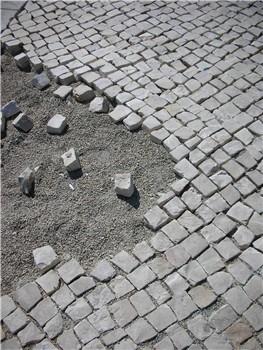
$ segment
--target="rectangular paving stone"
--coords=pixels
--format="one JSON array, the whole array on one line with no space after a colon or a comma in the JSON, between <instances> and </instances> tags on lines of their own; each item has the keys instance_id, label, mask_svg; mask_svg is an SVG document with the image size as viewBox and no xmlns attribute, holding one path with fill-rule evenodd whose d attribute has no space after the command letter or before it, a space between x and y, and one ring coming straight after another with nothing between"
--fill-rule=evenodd
<instances>
[{"instance_id":1,"label":"rectangular paving stone","mask_svg":"<svg viewBox=\"0 0 263 350\"><path fill-rule=\"evenodd\" d=\"M149 285L146 290L150 295L159 305L164 303L165 302L170 299L170 294L163 286L160 281L156 281Z\"/></svg>"},{"instance_id":2,"label":"rectangular paving stone","mask_svg":"<svg viewBox=\"0 0 263 350\"><path fill-rule=\"evenodd\" d=\"M203 221L189 211L188 210L184 212L178 219L179 224L180 224L184 227L191 233L197 230L203 226Z\"/></svg>"},{"instance_id":3,"label":"rectangular paving stone","mask_svg":"<svg viewBox=\"0 0 263 350\"><path fill-rule=\"evenodd\" d=\"M96 284L95 283L94 279L91 277L85 276L81 276L76 280L72 282L69 286L69 287L77 297L83 294L89 290L95 287Z\"/></svg>"},{"instance_id":4,"label":"rectangular paving stone","mask_svg":"<svg viewBox=\"0 0 263 350\"><path fill-rule=\"evenodd\" d=\"M196 260L191 260L191 261L187 263L187 264L180 268L178 272L184 277L193 285L195 285L200 282L206 279L207 275L206 273L201 266Z\"/></svg>"},{"instance_id":5,"label":"rectangular paving stone","mask_svg":"<svg viewBox=\"0 0 263 350\"><path fill-rule=\"evenodd\" d=\"M98 310L94 312L90 315L88 316L88 320L97 330L100 333L108 331L114 328L115 327L115 323L112 318L108 310L104 305L103 307L102 307Z\"/></svg>"},{"instance_id":6,"label":"rectangular paving stone","mask_svg":"<svg viewBox=\"0 0 263 350\"><path fill-rule=\"evenodd\" d=\"M113 263L124 271L124 272L129 273L136 268L139 264L138 260L136 259L131 255L126 252L127 251L122 250L122 251L115 255L113 259L112 260Z\"/></svg>"},{"instance_id":7,"label":"rectangular paving stone","mask_svg":"<svg viewBox=\"0 0 263 350\"><path fill-rule=\"evenodd\" d=\"M172 340L173 344L177 347L176 348L181 350L187 348L191 349L190 348L189 346L193 343L193 340L188 334L184 328L177 324L173 325L166 330L166 332Z\"/></svg>"},{"instance_id":8,"label":"rectangular paving stone","mask_svg":"<svg viewBox=\"0 0 263 350\"><path fill-rule=\"evenodd\" d=\"M186 229L177 222L177 220L172 220L172 221L161 228L161 231L165 233L166 235L172 242L177 243L178 243L189 235L189 234Z\"/></svg>"},{"instance_id":9,"label":"rectangular paving stone","mask_svg":"<svg viewBox=\"0 0 263 350\"><path fill-rule=\"evenodd\" d=\"M71 304L66 308L65 313L74 321L79 321L85 318L90 314L92 313L92 309L85 299L83 298L78 298L76 301Z\"/></svg>"},{"instance_id":10,"label":"rectangular paving stone","mask_svg":"<svg viewBox=\"0 0 263 350\"><path fill-rule=\"evenodd\" d=\"M81 348L80 342L79 341L75 334L74 335L73 329L69 329L71 330L64 330L62 334L57 338L57 344L64 350L69 350L73 349L80 350Z\"/></svg>"},{"instance_id":11,"label":"rectangular paving stone","mask_svg":"<svg viewBox=\"0 0 263 350\"><path fill-rule=\"evenodd\" d=\"M148 227L155 231L164 225L170 220L168 215L161 209L157 206L155 206L149 210L144 216L144 219Z\"/></svg>"},{"instance_id":12,"label":"rectangular paving stone","mask_svg":"<svg viewBox=\"0 0 263 350\"><path fill-rule=\"evenodd\" d=\"M177 197L174 197L174 198L167 202L163 207L170 217L174 218L174 219L178 217L184 211L186 207L184 203Z\"/></svg>"},{"instance_id":13,"label":"rectangular paving stone","mask_svg":"<svg viewBox=\"0 0 263 350\"><path fill-rule=\"evenodd\" d=\"M206 272L208 275L212 274L224 268L224 264L221 258L217 252L212 248L209 248L198 257L197 260L202 267Z\"/></svg>"},{"instance_id":14,"label":"rectangular paving stone","mask_svg":"<svg viewBox=\"0 0 263 350\"><path fill-rule=\"evenodd\" d=\"M207 241L198 234L197 233L193 233L182 242L181 241L181 246L185 249L192 258L194 258L200 254L202 252L208 247L208 245Z\"/></svg>"},{"instance_id":15,"label":"rectangular paving stone","mask_svg":"<svg viewBox=\"0 0 263 350\"><path fill-rule=\"evenodd\" d=\"M65 284L59 288L51 297L52 299L57 305L61 310L65 310L68 305L75 301L75 297L74 295L68 287Z\"/></svg>"},{"instance_id":16,"label":"rectangular paving stone","mask_svg":"<svg viewBox=\"0 0 263 350\"><path fill-rule=\"evenodd\" d=\"M256 303L255 303L246 311L244 312L244 316L248 321L255 331L260 331L263 327L263 319L262 315L263 311L262 307Z\"/></svg>"},{"instance_id":17,"label":"rectangular paving stone","mask_svg":"<svg viewBox=\"0 0 263 350\"><path fill-rule=\"evenodd\" d=\"M99 334L93 326L85 319L81 321L74 327L74 330L77 336L80 340L82 344L85 344L98 337L99 335Z\"/></svg>"},{"instance_id":18,"label":"rectangular paving stone","mask_svg":"<svg viewBox=\"0 0 263 350\"><path fill-rule=\"evenodd\" d=\"M199 285L193 288L188 292L191 297L196 305L200 308L203 309L209 306L215 302L217 298L217 296L213 293L211 289L208 288L204 285Z\"/></svg>"},{"instance_id":19,"label":"rectangular paving stone","mask_svg":"<svg viewBox=\"0 0 263 350\"><path fill-rule=\"evenodd\" d=\"M0 301L1 309L1 320L7 316L13 311L16 309L16 306L13 300L10 296L6 295L2 296L1 297L1 303Z\"/></svg>"},{"instance_id":20,"label":"rectangular paving stone","mask_svg":"<svg viewBox=\"0 0 263 350\"><path fill-rule=\"evenodd\" d=\"M136 244L132 252L141 262L145 262L146 261L154 255L154 251L145 241L141 241L143 242Z\"/></svg>"}]
</instances>

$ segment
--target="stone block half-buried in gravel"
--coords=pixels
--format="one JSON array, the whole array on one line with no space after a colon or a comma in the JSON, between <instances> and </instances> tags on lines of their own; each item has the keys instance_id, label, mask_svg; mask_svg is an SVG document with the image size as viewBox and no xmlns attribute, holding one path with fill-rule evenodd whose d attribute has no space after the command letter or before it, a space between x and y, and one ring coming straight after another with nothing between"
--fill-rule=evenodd
<instances>
[{"instance_id":1,"label":"stone block half-buried in gravel","mask_svg":"<svg viewBox=\"0 0 263 350\"><path fill-rule=\"evenodd\" d=\"M132 175L129 173L123 173L121 174L116 174L115 176L114 185L114 189L117 195L118 195L129 198L130 197L133 195L135 188L134 184L133 183Z\"/></svg>"},{"instance_id":2,"label":"stone block half-buried in gravel","mask_svg":"<svg viewBox=\"0 0 263 350\"><path fill-rule=\"evenodd\" d=\"M50 80L45 72L42 72L42 73L35 75L33 79L32 80L32 85L37 88L37 89L42 90L46 88L50 85Z\"/></svg>"},{"instance_id":3,"label":"stone block half-buried in gravel","mask_svg":"<svg viewBox=\"0 0 263 350\"><path fill-rule=\"evenodd\" d=\"M109 109L109 104L107 100L103 97L96 97L91 101L89 109L91 112L98 113L107 113Z\"/></svg>"},{"instance_id":4,"label":"stone block half-buried in gravel","mask_svg":"<svg viewBox=\"0 0 263 350\"><path fill-rule=\"evenodd\" d=\"M53 134L60 135L65 131L67 125L65 117L59 114L55 114L48 122L47 127L47 131L49 134Z\"/></svg>"},{"instance_id":5,"label":"stone block half-buried in gravel","mask_svg":"<svg viewBox=\"0 0 263 350\"><path fill-rule=\"evenodd\" d=\"M9 119L14 116L18 114L21 110L19 106L17 104L15 100L13 100L9 102L2 107L1 110L3 118L8 119Z\"/></svg>"},{"instance_id":6,"label":"stone block half-buried in gravel","mask_svg":"<svg viewBox=\"0 0 263 350\"><path fill-rule=\"evenodd\" d=\"M33 127L33 123L31 119L24 113L20 113L14 120L12 124L13 124L14 128L15 127L19 130L23 131L24 132L29 132Z\"/></svg>"},{"instance_id":7,"label":"stone block half-buried in gravel","mask_svg":"<svg viewBox=\"0 0 263 350\"><path fill-rule=\"evenodd\" d=\"M63 161L64 165L68 172L73 172L81 169L81 165L78 156L75 151L74 148L71 148L61 156L61 157Z\"/></svg>"},{"instance_id":8,"label":"stone block half-buried in gravel","mask_svg":"<svg viewBox=\"0 0 263 350\"><path fill-rule=\"evenodd\" d=\"M56 265L59 261L57 254L55 252L51 246L47 245L39 248L34 249L33 251L33 255L35 264L41 271L41 272L45 272L47 271Z\"/></svg>"},{"instance_id":9,"label":"stone block half-buried in gravel","mask_svg":"<svg viewBox=\"0 0 263 350\"><path fill-rule=\"evenodd\" d=\"M35 178L35 172L28 167L19 175L18 179L20 186L21 191L25 194L29 196L33 195L34 194Z\"/></svg>"},{"instance_id":10,"label":"stone block half-buried in gravel","mask_svg":"<svg viewBox=\"0 0 263 350\"><path fill-rule=\"evenodd\" d=\"M73 95L78 102L88 102L92 101L95 97L95 93L92 88L83 84L80 85L73 89Z\"/></svg>"}]
</instances>

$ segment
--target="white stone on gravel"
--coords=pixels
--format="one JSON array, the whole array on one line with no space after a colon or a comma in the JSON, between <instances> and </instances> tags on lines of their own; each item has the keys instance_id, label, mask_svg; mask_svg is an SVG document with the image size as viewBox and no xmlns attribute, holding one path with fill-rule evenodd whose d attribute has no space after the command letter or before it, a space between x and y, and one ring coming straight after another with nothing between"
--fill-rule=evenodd
<instances>
[{"instance_id":1,"label":"white stone on gravel","mask_svg":"<svg viewBox=\"0 0 263 350\"><path fill-rule=\"evenodd\" d=\"M66 118L63 116L59 114L55 114L48 122L47 127L47 132L50 134L54 134L59 135L63 133L65 129L67 124L66 122Z\"/></svg>"},{"instance_id":2,"label":"white stone on gravel","mask_svg":"<svg viewBox=\"0 0 263 350\"><path fill-rule=\"evenodd\" d=\"M78 156L75 151L74 148L71 148L61 156L62 159L65 167L67 170L67 171L71 172L76 171L81 169L81 165Z\"/></svg>"},{"instance_id":3,"label":"white stone on gravel","mask_svg":"<svg viewBox=\"0 0 263 350\"><path fill-rule=\"evenodd\" d=\"M120 174L116 174L114 180L114 189L116 193L117 194L128 198L132 196L134 192L135 188L135 187L133 183L132 175L129 173L124 173Z\"/></svg>"},{"instance_id":4,"label":"white stone on gravel","mask_svg":"<svg viewBox=\"0 0 263 350\"><path fill-rule=\"evenodd\" d=\"M33 79L32 80L32 85L37 88L37 89L42 90L46 88L50 85L50 80L45 72L42 72L42 73L35 75Z\"/></svg>"},{"instance_id":5,"label":"white stone on gravel","mask_svg":"<svg viewBox=\"0 0 263 350\"><path fill-rule=\"evenodd\" d=\"M28 167L19 175L18 179L21 191L25 194L29 196L33 194L34 190L35 180L35 172Z\"/></svg>"},{"instance_id":6,"label":"white stone on gravel","mask_svg":"<svg viewBox=\"0 0 263 350\"><path fill-rule=\"evenodd\" d=\"M70 86L63 86L65 85L61 86L56 90L55 90L53 94L54 94L54 96L58 97L64 100L72 91L72 87Z\"/></svg>"},{"instance_id":7,"label":"white stone on gravel","mask_svg":"<svg viewBox=\"0 0 263 350\"><path fill-rule=\"evenodd\" d=\"M47 271L56 265L59 261L58 256L50 245L46 245L39 248L37 248L33 251L33 255L35 264L42 272L46 272Z\"/></svg>"},{"instance_id":8,"label":"white stone on gravel","mask_svg":"<svg viewBox=\"0 0 263 350\"><path fill-rule=\"evenodd\" d=\"M88 102L92 101L95 97L95 94L93 90L89 86L82 84L73 89L73 95L75 99L79 102Z\"/></svg>"},{"instance_id":9,"label":"white stone on gravel","mask_svg":"<svg viewBox=\"0 0 263 350\"><path fill-rule=\"evenodd\" d=\"M33 123L31 119L25 114L24 113L20 113L14 120L12 124L13 124L13 126L20 130L24 132L26 132L30 131L33 127Z\"/></svg>"},{"instance_id":10,"label":"white stone on gravel","mask_svg":"<svg viewBox=\"0 0 263 350\"><path fill-rule=\"evenodd\" d=\"M17 104L15 100L12 100L6 104L1 108L2 116L3 118L8 119L18 114L21 110L19 106Z\"/></svg>"},{"instance_id":11,"label":"white stone on gravel","mask_svg":"<svg viewBox=\"0 0 263 350\"><path fill-rule=\"evenodd\" d=\"M107 113L109 109L109 104L107 100L103 97L96 97L91 101L89 109L91 112L98 113Z\"/></svg>"}]
</instances>

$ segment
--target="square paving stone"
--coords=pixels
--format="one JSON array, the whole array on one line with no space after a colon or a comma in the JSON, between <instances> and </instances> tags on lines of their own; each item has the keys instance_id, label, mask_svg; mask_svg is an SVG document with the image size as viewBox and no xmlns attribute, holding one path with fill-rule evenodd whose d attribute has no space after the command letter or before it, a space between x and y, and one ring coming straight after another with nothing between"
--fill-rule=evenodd
<instances>
[{"instance_id":1,"label":"square paving stone","mask_svg":"<svg viewBox=\"0 0 263 350\"><path fill-rule=\"evenodd\" d=\"M27 345L29 345L37 343L41 341L45 336L45 334L37 327L32 323L34 322L30 322L25 328L20 331L17 335L23 347Z\"/></svg>"},{"instance_id":2,"label":"square paving stone","mask_svg":"<svg viewBox=\"0 0 263 350\"><path fill-rule=\"evenodd\" d=\"M189 211L185 211L179 218L178 220L179 224L180 224L183 226L191 233L197 230L203 226L203 221Z\"/></svg>"},{"instance_id":3,"label":"square paving stone","mask_svg":"<svg viewBox=\"0 0 263 350\"><path fill-rule=\"evenodd\" d=\"M123 349L132 350L136 350L138 348L136 344L129 338L123 340L122 341L114 346L114 350L125 350ZM89 349L92 350L94 349Z\"/></svg>"},{"instance_id":4,"label":"square paving stone","mask_svg":"<svg viewBox=\"0 0 263 350\"><path fill-rule=\"evenodd\" d=\"M154 338L157 334L153 327L146 321L141 318L139 318L135 321L128 327L126 329L127 334L129 335L136 344L140 344L144 342L148 341Z\"/></svg>"},{"instance_id":5,"label":"square paving stone","mask_svg":"<svg viewBox=\"0 0 263 350\"><path fill-rule=\"evenodd\" d=\"M208 247L208 245L207 241L198 234L197 233L193 233L182 242L181 241L181 246L185 249L192 258L194 258L199 255L202 252Z\"/></svg>"},{"instance_id":6,"label":"square paving stone","mask_svg":"<svg viewBox=\"0 0 263 350\"><path fill-rule=\"evenodd\" d=\"M163 252L169 248L173 246L173 243L169 240L165 234L160 231L156 233L151 240L151 244L155 250L156 250L159 252Z\"/></svg>"},{"instance_id":7,"label":"square paving stone","mask_svg":"<svg viewBox=\"0 0 263 350\"><path fill-rule=\"evenodd\" d=\"M1 343L1 349L4 350L22 350L21 344L20 343L16 337L15 337L8 339L2 342Z\"/></svg>"},{"instance_id":8,"label":"square paving stone","mask_svg":"<svg viewBox=\"0 0 263 350\"><path fill-rule=\"evenodd\" d=\"M243 315L248 321L255 331L260 331L263 327L263 311L262 307L255 303L246 311L245 311Z\"/></svg>"},{"instance_id":9,"label":"square paving stone","mask_svg":"<svg viewBox=\"0 0 263 350\"><path fill-rule=\"evenodd\" d=\"M50 339L53 339L57 337L63 330L63 321L62 317L60 313L57 313L52 319L47 322L44 328L44 330Z\"/></svg>"},{"instance_id":10,"label":"square paving stone","mask_svg":"<svg viewBox=\"0 0 263 350\"><path fill-rule=\"evenodd\" d=\"M146 243L148 242L143 241L140 243L136 244L132 252L141 262L145 262L146 261L154 255L154 250Z\"/></svg>"},{"instance_id":11,"label":"square paving stone","mask_svg":"<svg viewBox=\"0 0 263 350\"><path fill-rule=\"evenodd\" d=\"M168 336L165 336L163 339L154 345L154 350L174 350L174 346L172 342Z\"/></svg>"},{"instance_id":12,"label":"square paving stone","mask_svg":"<svg viewBox=\"0 0 263 350\"><path fill-rule=\"evenodd\" d=\"M122 339L126 336L126 332L121 328L116 328L118 329L113 330L102 337L103 343L107 346L109 346L113 344L118 342L118 341Z\"/></svg>"},{"instance_id":13,"label":"square paving stone","mask_svg":"<svg viewBox=\"0 0 263 350\"><path fill-rule=\"evenodd\" d=\"M157 206L155 206L147 212L144 216L145 221L147 226L153 230L155 231L164 225L170 220L167 214L161 209Z\"/></svg>"},{"instance_id":14,"label":"square paving stone","mask_svg":"<svg viewBox=\"0 0 263 350\"><path fill-rule=\"evenodd\" d=\"M238 321L228 328L226 330L224 333L229 340L230 341L236 346L238 346L246 340L252 336L252 332L250 327L245 323L242 322L242 321Z\"/></svg>"},{"instance_id":15,"label":"square paving stone","mask_svg":"<svg viewBox=\"0 0 263 350\"><path fill-rule=\"evenodd\" d=\"M251 301L241 287L237 286L228 290L223 296L224 298L232 307L238 314L242 315L245 310L249 307L252 301Z\"/></svg>"},{"instance_id":16,"label":"square paving stone","mask_svg":"<svg viewBox=\"0 0 263 350\"><path fill-rule=\"evenodd\" d=\"M187 318L193 313L198 310L198 309L190 297L186 292L182 292L182 293L176 295L167 303L172 309L177 317L178 321L181 321Z\"/></svg>"},{"instance_id":17,"label":"square paving stone","mask_svg":"<svg viewBox=\"0 0 263 350\"><path fill-rule=\"evenodd\" d=\"M202 267L206 272L208 275L212 274L224 268L224 264L223 261L219 255L213 248L209 248L197 258L197 260Z\"/></svg>"},{"instance_id":18,"label":"square paving stone","mask_svg":"<svg viewBox=\"0 0 263 350\"><path fill-rule=\"evenodd\" d=\"M220 213L224 211L229 208L229 205L227 203L219 193L215 193L215 194L205 201L205 204L212 210L216 213Z\"/></svg>"},{"instance_id":19,"label":"square paving stone","mask_svg":"<svg viewBox=\"0 0 263 350\"><path fill-rule=\"evenodd\" d=\"M168 249L165 253L165 255L167 259L171 264L177 268L181 267L183 265L190 259L190 255L187 252L182 246L181 244L180 244Z\"/></svg>"},{"instance_id":20,"label":"square paving stone","mask_svg":"<svg viewBox=\"0 0 263 350\"><path fill-rule=\"evenodd\" d=\"M139 264L138 260L136 259L131 255L124 251L122 251L117 254L116 254L112 260L113 263L125 272L128 273L129 273L136 268Z\"/></svg>"},{"instance_id":21,"label":"square paving stone","mask_svg":"<svg viewBox=\"0 0 263 350\"><path fill-rule=\"evenodd\" d=\"M185 291L189 288L189 284L188 283L179 273L175 272L174 272L166 278L164 282L165 282L174 295L179 294Z\"/></svg>"},{"instance_id":22,"label":"square paving stone","mask_svg":"<svg viewBox=\"0 0 263 350\"><path fill-rule=\"evenodd\" d=\"M32 310L30 313L30 316L37 321L40 326L43 327L51 318L55 316L58 311L58 310L54 302L48 297L39 302Z\"/></svg>"},{"instance_id":23,"label":"square paving stone","mask_svg":"<svg viewBox=\"0 0 263 350\"><path fill-rule=\"evenodd\" d=\"M80 340L82 344L85 344L98 337L99 335L99 334L95 328L85 319L81 321L74 327L74 330L77 336Z\"/></svg>"},{"instance_id":24,"label":"square paving stone","mask_svg":"<svg viewBox=\"0 0 263 350\"><path fill-rule=\"evenodd\" d=\"M193 342L192 338L190 337L184 328L177 324L173 325L166 330L166 332L173 342L173 343L176 347L176 349L181 350L182 350L189 347Z\"/></svg>"},{"instance_id":25,"label":"square paving stone","mask_svg":"<svg viewBox=\"0 0 263 350\"><path fill-rule=\"evenodd\" d=\"M202 204L195 212L204 222L205 224L209 224L214 218L216 215L213 210L212 210L208 207L207 206Z\"/></svg>"},{"instance_id":26,"label":"square paving stone","mask_svg":"<svg viewBox=\"0 0 263 350\"><path fill-rule=\"evenodd\" d=\"M256 237L261 236L263 235L263 220L262 215L260 215L256 212L254 212L254 213L251 217L248 224L248 228L254 233Z\"/></svg>"},{"instance_id":27,"label":"square paving stone","mask_svg":"<svg viewBox=\"0 0 263 350\"><path fill-rule=\"evenodd\" d=\"M6 295L2 296L1 297L1 303L0 301L1 309L1 320L7 316L13 311L16 309L16 306L13 300L10 296Z\"/></svg>"},{"instance_id":28,"label":"square paving stone","mask_svg":"<svg viewBox=\"0 0 263 350\"><path fill-rule=\"evenodd\" d=\"M200 308L202 309L207 307L209 306L216 301L217 297L210 289L203 285L200 285L193 288L188 292L191 297L196 305Z\"/></svg>"},{"instance_id":29,"label":"square paving stone","mask_svg":"<svg viewBox=\"0 0 263 350\"><path fill-rule=\"evenodd\" d=\"M78 298L77 300L70 305L69 305L65 311L66 314L74 321L79 321L85 318L90 314L92 313L92 310L90 306L84 298Z\"/></svg>"},{"instance_id":30,"label":"square paving stone","mask_svg":"<svg viewBox=\"0 0 263 350\"><path fill-rule=\"evenodd\" d=\"M225 233L213 224L210 224L206 226L200 231L202 235L207 241L209 243L214 243L219 241L223 238L225 237Z\"/></svg>"},{"instance_id":31,"label":"square paving stone","mask_svg":"<svg viewBox=\"0 0 263 350\"><path fill-rule=\"evenodd\" d=\"M21 307L27 311L28 311L34 307L42 298L42 296L38 287L36 283L32 282L31 282L18 289L14 294L14 296L15 300L19 303Z\"/></svg>"},{"instance_id":32,"label":"square paving stone","mask_svg":"<svg viewBox=\"0 0 263 350\"><path fill-rule=\"evenodd\" d=\"M189 234L185 228L179 224L177 220L174 220L162 227L161 231L165 233L166 235L172 242L177 243L178 243L189 235Z\"/></svg>"},{"instance_id":33,"label":"square paving stone","mask_svg":"<svg viewBox=\"0 0 263 350\"><path fill-rule=\"evenodd\" d=\"M67 286L68 285L63 285L52 295L52 299L57 305L61 310L65 310L68 305L75 301L75 296Z\"/></svg>"},{"instance_id":34,"label":"square paving stone","mask_svg":"<svg viewBox=\"0 0 263 350\"><path fill-rule=\"evenodd\" d=\"M127 299L123 299L123 300L118 301L110 306L109 309L117 323L120 327L124 327L136 318L138 314L137 313L135 309L132 305Z\"/></svg>"},{"instance_id":35,"label":"square paving stone","mask_svg":"<svg viewBox=\"0 0 263 350\"><path fill-rule=\"evenodd\" d=\"M186 179L190 181L194 179L199 173L199 171L186 159L182 159L174 166L174 170L176 174L177 174L181 177Z\"/></svg>"},{"instance_id":36,"label":"square paving stone","mask_svg":"<svg viewBox=\"0 0 263 350\"><path fill-rule=\"evenodd\" d=\"M75 259L71 259L71 260L62 265L58 270L58 272L60 276L64 281L65 283L69 283L71 282L78 277L84 274L85 271L83 269L80 265Z\"/></svg>"},{"instance_id":37,"label":"square paving stone","mask_svg":"<svg viewBox=\"0 0 263 350\"><path fill-rule=\"evenodd\" d=\"M200 175L192 181L193 186L197 188L205 197L208 197L215 193L217 190L217 188L209 178L202 174Z\"/></svg>"},{"instance_id":38,"label":"square paving stone","mask_svg":"<svg viewBox=\"0 0 263 350\"><path fill-rule=\"evenodd\" d=\"M237 202L240 198L241 197L240 194L235 187L233 187L230 183L228 186L223 189L220 193L222 196L227 202L227 203L231 206Z\"/></svg>"},{"instance_id":39,"label":"square paving stone","mask_svg":"<svg viewBox=\"0 0 263 350\"><path fill-rule=\"evenodd\" d=\"M233 236L233 237L240 249L244 249L248 248L255 237L253 233L247 228L244 226L240 226Z\"/></svg>"},{"instance_id":40,"label":"square paving stone","mask_svg":"<svg viewBox=\"0 0 263 350\"><path fill-rule=\"evenodd\" d=\"M160 279L161 279L172 272L175 269L173 265L168 262L164 257L158 257L148 262L148 265L152 270L158 277Z\"/></svg>"},{"instance_id":41,"label":"square paving stone","mask_svg":"<svg viewBox=\"0 0 263 350\"><path fill-rule=\"evenodd\" d=\"M226 290L230 288L234 281L232 275L223 271L220 271L208 277L207 280L210 285L216 294L220 295L224 293Z\"/></svg>"},{"instance_id":42,"label":"square paving stone","mask_svg":"<svg viewBox=\"0 0 263 350\"><path fill-rule=\"evenodd\" d=\"M91 276L102 282L108 281L116 275L116 271L115 270L110 263L106 260L101 260L103 261L98 262L94 268L91 272Z\"/></svg>"},{"instance_id":43,"label":"square paving stone","mask_svg":"<svg viewBox=\"0 0 263 350\"><path fill-rule=\"evenodd\" d=\"M175 197L172 199L167 203L163 206L163 207L170 217L174 218L174 219L178 217L184 211L186 207L184 203L177 197Z\"/></svg>"},{"instance_id":44,"label":"square paving stone","mask_svg":"<svg viewBox=\"0 0 263 350\"><path fill-rule=\"evenodd\" d=\"M235 262L227 266L227 269L238 282L242 284L245 284L248 279L252 274L252 272L247 265L238 259Z\"/></svg>"},{"instance_id":45,"label":"square paving stone","mask_svg":"<svg viewBox=\"0 0 263 350\"><path fill-rule=\"evenodd\" d=\"M250 207L247 206L240 202L237 202L237 203L233 205L227 213L228 216L233 219L242 224L246 224L250 217L253 211Z\"/></svg>"},{"instance_id":46,"label":"square paving stone","mask_svg":"<svg viewBox=\"0 0 263 350\"><path fill-rule=\"evenodd\" d=\"M178 272L184 277L193 285L195 285L200 282L206 279L207 275L206 273L201 266L196 260L191 260L189 263L180 268L180 269Z\"/></svg>"},{"instance_id":47,"label":"square paving stone","mask_svg":"<svg viewBox=\"0 0 263 350\"><path fill-rule=\"evenodd\" d=\"M97 329L99 333L105 332L110 330L114 328L115 327L115 323L111 317L110 313L109 312L106 307L103 307L101 308L90 315L88 317L89 322Z\"/></svg>"},{"instance_id":48,"label":"square paving stone","mask_svg":"<svg viewBox=\"0 0 263 350\"><path fill-rule=\"evenodd\" d=\"M240 259L246 263L255 271L260 268L263 264L263 254L251 247L249 247L240 255Z\"/></svg>"},{"instance_id":49,"label":"square paving stone","mask_svg":"<svg viewBox=\"0 0 263 350\"><path fill-rule=\"evenodd\" d=\"M141 291L137 292L130 297L130 301L137 311L140 316L143 316L155 309L155 306L152 301L148 294L143 290L144 291Z\"/></svg>"},{"instance_id":50,"label":"square paving stone","mask_svg":"<svg viewBox=\"0 0 263 350\"><path fill-rule=\"evenodd\" d=\"M187 322L187 327L196 338L202 341L209 337L212 333L212 329L206 319L201 315L197 315L197 316Z\"/></svg>"},{"instance_id":51,"label":"square paving stone","mask_svg":"<svg viewBox=\"0 0 263 350\"><path fill-rule=\"evenodd\" d=\"M111 281L110 286L110 287L114 292L117 298L119 298L134 290L134 286L124 277L120 275L118 275Z\"/></svg>"},{"instance_id":52,"label":"square paving stone","mask_svg":"<svg viewBox=\"0 0 263 350\"><path fill-rule=\"evenodd\" d=\"M58 337L56 341L58 345L63 349L61 350L72 350L72 349L76 350L80 350L81 348L80 342L78 340L72 329L68 330L64 330L62 334Z\"/></svg>"},{"instance_id":53,"label":"square paving stone","mask_svg":"<svg viewBox=\"0 0 263 350\"><path fill-rule=\"evenodd\" d=\"M145 265L141 265L135 270L129 274L128 273L127 277L134 286L139 290L143 288L156 279L156 275L153 273L149 267Z\"/></svg>"},{"instance_id":54,"label":"square paving stone","mask_svg":"<svg viewBox=\"0 0 263 350\"><path fill-rule=\"evenodd\" d=\"M209 323L210 322L212 326L216 328L217 332L220 332L224 330L235 322L238 317L238 316L232 308L232 307L228 305L221 306L218 310L213 312L209 319Z\"/></svg>"},{"instance_id":55,"label":"square paving stone","mask_svg":"<svg viewBox=\"0 0 263 350\"><path fill-rule=\"evenodd\" d=\"M252 276L250 280L248 281L244 287L244 290L245 292L252 301L253 299L253 301L259 298L263 293L263 280L261 276L255 275L256 276Z\"/></svg>"},{"instance_id":56,"label":"square paving stone","mask_svg":"<svg viewBox=\"0 0 263 350\"><path fill-rule=\"evenodd\" d=\"M226 337L222 334L213 333L210 337L205 340L204 345L207 350L222 350L220 349L229 350L233 350L233 348L231 344Z\"/></svg>"},{"instance_id":57,"label":"square paving stone","mask_svg":"<svg viewBox=\"0 0 263 350\"><path fill-rule=\"evenodd\" d=\"M59 287L60 281L59 277L56 271L52 270L50 270L45 274L39 277L36 281L38 285L40 285L43 290L49 295L56 291Z\"/></svg>"},{"instance_id":58,"label":"square paving stone","mask_svg":"<svg viewBox=\"0 0 263 350\"><path fill-rule=\"evenodd\" d=\"M69 287L77 297L83 294L89 290L95 287L96 284L95 283L94 279L91 277L86 276L82 276L80 277L69 285Z\"/></svg>"},{"instance_id":59,"label":"square paving stone","mask_svg":"<svg viewBox=\"0 0 263 350\"><path fill-rule=\"evenodd\" d=\"M240 251L232 241L227 236L226 238L216 245L215 248L222 257L227 261L231 260L232 259L240 254Z\"/></svg>"},{"instance_id":60,"label":"square paving stone","mask_svg":"<svg viewBox=\"0 0 263 350\"><path fill-rule=\"evenodd\" d=\"M164 303L165 302L170 299L170 294L163 286L159 281L156 281L149 285L146 290L150 295L159 305Z\"/></svg>"},{"instance_id":61,"label":"square paving stone","mask_svg":"<svg viewBox=\"0 0 263 350\"><path fill-rule=\"evenodd\" d=\"M86 298L91 304L95 309L99 309L103 306L109 303L113 300L115 299L115 297L113 293L111 291L106 284L103 284L99 285L91 292L86 296Z\"/></svg>"},{"instance_id":62,"label":"square paving stone","mask_svg":"<svg viewBox=\"0 0 263 350\"><path fill-rule=\"evenodd\" d=\"M29 320L25 313L19 308L18 308L10 314L4 318L4 323L7 327L9 331L13 334L17 333L20 330L25 327L25 326L29 321Z\"/></svg>"},{"instance_id":63,"label":"square paving stone","mask_svg":"<svg viewBox=\"0 0 263 350\"><path fill-rule=\"evenodd\" d=\"M237 224L232 220L225 215L226 214L221 213L217 215L213 221L213 224L216 226L226 234L226 235L230 233L236 228Z\"/></svg>"}]
</instances>

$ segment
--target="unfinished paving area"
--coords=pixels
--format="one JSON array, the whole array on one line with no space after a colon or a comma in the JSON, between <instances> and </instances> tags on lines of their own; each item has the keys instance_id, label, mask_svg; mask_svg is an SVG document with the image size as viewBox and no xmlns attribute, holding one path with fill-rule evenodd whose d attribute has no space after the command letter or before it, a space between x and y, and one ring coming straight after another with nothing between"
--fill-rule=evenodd
<instances>
[{"instance_id":1,"label":"unfinished paving area","mask_svg":"<svg viewBox=\"0 0 263 350\"><path fill-rule=\"evenodd\" d=\"M41 276L2 297L3 349L21 348L70 350L75 349L156 349L226 350L230 349L257 350L263 347L263 309L262 268L263 264L262 141L263 130L262 115L263 105L262 2L123 2L58 2L28 2L23 10L4 33L2 39L9 51L21 45L33 69L43 63L44 69L60 83L77 77L117 107L107 116L87 116L93 120L93 140L102 137L104 124L123 121L124 125L112 128L113 135L112 146L125 144L126 128L133 129L142 128L156 144L162 144L169 155L174 178L167 174L166 193L137 219L153 231L150 240L147 234L140 233L141 242L124 250L121 245L116 256L105 260L93 259L95 264L83 267L76 261L81 259L73 251L70 258L59 251L60 263ZM56 157L56 148L60 143L63 153L65 138L46 145L50 158ZM80 107L50 101L73 117ZM74 145L84 143L83 162L89 165L89 150L83 139L74 140ZM85 127L84 118L80 118L75 127L82 128L83 138L89 131ZM151 165L158 156L157 146L153 144L152 156L147 156ZM9 191L14 197L16 176L14 171ZM142 137L140 132L132 135L133 145ZM71 236L77 233L64 227L63 235ZM66 186L66 180L56 180L53 186ZM55 159L51 168L59 170L59 162ZM46 91L39 94L39 99L49 95ZM25 163L22 153L17 161ZM84 221L87 209L80 215ZM54 191L49 187L49 194L54 197ZM93 226L99 228L101 218ZM26 222L27 230L34 224ZM145 193L149 198L157 193ZM144 139L141 148L148 143ZM62 136L70 138L70 133Z\"/></svg>"}]
</instances>

